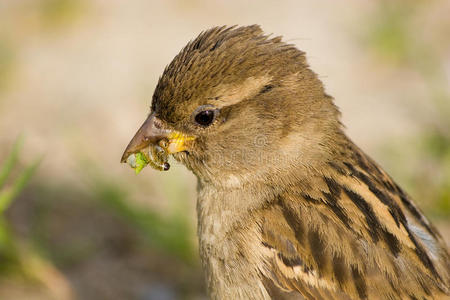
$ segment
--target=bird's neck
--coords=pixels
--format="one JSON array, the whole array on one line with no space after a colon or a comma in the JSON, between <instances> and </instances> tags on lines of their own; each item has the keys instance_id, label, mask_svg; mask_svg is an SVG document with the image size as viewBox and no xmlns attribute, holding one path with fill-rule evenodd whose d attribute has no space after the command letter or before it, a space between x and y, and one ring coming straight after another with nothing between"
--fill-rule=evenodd
<instances>
[{"instance_id":1,"label":"bird's neck","mask_svg":"<svg viewBox=\"0 0 450 300\"><path fill-rule=\"evenodd\" d=\"M221 177L214 180L204 180L198 176L198 199L197 206L199 233L210 232L215 239L225 236L230 229L237 226L248 219L249 214L262 208L269 206L276 201L280 194L293 188L297 190L307 190L324 176L321 170L327 169L330 162L339 160L340 151L332 152L325 150L315 152L317 157L311 157L306 148L300 155L291 155L291 159L284 165L278 168L262 167L248 176L225 173ZM353 143L342 134L339 143L333 142L342 148L351 149Z\"/></svg>"},{"instance_id":2,"label":"bird's neck","mask_svg":"<svg viewBox=\"0 0 450 300\"><path fill-rule=\"evenodd\" d=\"M199 181L198 188L197 210L199 226L199 231L211 231L212 238L220 238L226 235L230 228L240 223L248 217L249 212L259 209L263 205L265 201L270 201L274 196L271 188L261 184L254 186L247 184L240 184L237 182L229 182L228 184L216 185L208 183L203 183ZM234 181L239 179L233 178L224 180Z\"/></svg>"},{"instance_id":3,"label":"bird's neck","mask_svg":"<svg viewBox=\"0 0 450 300\"><path fill-rule=\"evenodd\" d=\"M261 280L258 266L259 262L256 256L248 252L259 247L261 240L258 222L252 215L261 209L261 201L254 201L260 197L272 198L268 189L260 188L257 194L246 186L239 189L234 187L220 188L210 184L204 185L200 183L197 204L199 249L209 293L210 299L269 299L266 290L259 288L263 285L257 282ZM227 274L226 278L222 274Z\"/></svg>"}]
</instances>

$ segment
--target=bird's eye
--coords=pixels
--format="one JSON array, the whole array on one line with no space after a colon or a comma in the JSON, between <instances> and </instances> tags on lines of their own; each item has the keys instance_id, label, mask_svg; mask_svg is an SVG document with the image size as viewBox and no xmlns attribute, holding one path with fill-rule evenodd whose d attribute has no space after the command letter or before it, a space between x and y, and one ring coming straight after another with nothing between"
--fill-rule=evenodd
<instances>
[{"instance_id":1,"label":"bird's eye","mask_svg":"<svg viewBox=\"0 0 450 300\"><path fill-rule=\"evenodd\" d=\"M204 110L197 113L194 118L196 123L202 126L206 126L205 127L210 125L214 122L216 114L216 110Z\"/></svg>"}]
</instances>

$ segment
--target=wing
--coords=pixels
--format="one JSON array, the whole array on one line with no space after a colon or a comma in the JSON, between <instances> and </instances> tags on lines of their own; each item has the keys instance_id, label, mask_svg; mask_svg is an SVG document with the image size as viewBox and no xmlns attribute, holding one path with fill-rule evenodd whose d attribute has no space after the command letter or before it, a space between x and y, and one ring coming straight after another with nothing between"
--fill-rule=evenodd
<instances>
[{"instance_id":1,"label":"wing","mask_svg":"<svg viewBox=\"0 0 450 300\"><path fill-rule=\"evenodd\" d=\"M262 246L266 264L262 272L266 282L265 286L274 299L302 299L300 295L307 299L427 299L444 298L448 293L450 262L446 246L437 232L403 192L381 169L355 147L352 155L341 162L329 162L329 171L311 179L310 185L315 189L307 188L308 184L302 183L302 188L293 187L262 212L261 219Z\"/></svg>"}]
</instances>

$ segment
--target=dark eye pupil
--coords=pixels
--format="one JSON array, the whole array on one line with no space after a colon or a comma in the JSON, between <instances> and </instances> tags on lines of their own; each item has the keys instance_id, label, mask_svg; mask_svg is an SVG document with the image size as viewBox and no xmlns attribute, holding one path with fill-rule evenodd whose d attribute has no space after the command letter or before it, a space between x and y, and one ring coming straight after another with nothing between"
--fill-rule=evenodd
<instances>
[{"instance_id":1,"label":"dark eye pupil","mask_svg":"<svg viewBox=\"0 0 450 300\"><path fill-rule=\"evenodd\" d=\"M203 126L207 126L211 124L214 120L214 111L212 110L204 110L206 111L199 112L195 117L195 121L199 124Z\"/></svg>"}]
</instances>

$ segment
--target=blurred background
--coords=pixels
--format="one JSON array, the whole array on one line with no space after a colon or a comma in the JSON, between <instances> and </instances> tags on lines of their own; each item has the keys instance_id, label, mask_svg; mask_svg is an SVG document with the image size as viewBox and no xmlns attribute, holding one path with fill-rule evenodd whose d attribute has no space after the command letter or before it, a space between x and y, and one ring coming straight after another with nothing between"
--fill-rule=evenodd
<instances>
[{"instance_id":1,"label":"blurred background","mask_svg":"<svg viewBox=\"0 0 450 300\"><path fill-rule=\"evenodd\" d=\"M308 1L176 0L166 1L136 0L0 0L0 299L205 299L204 286L197 253L195 231L195 177L181 166L173 163L170 172L157 172L147 167L138 177L128 166L119 163L122 151L148 113L153 90L164 68L185 44L203 30L215 25L260 24L265 32L280 35L306 52L310 66L317 72L343 113L343 121L351 138L381 164L412 196L449 242L450 238L450 21L450 2L445 0L411 1Z\"/></svg>"}]
</instances>

